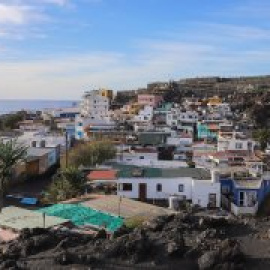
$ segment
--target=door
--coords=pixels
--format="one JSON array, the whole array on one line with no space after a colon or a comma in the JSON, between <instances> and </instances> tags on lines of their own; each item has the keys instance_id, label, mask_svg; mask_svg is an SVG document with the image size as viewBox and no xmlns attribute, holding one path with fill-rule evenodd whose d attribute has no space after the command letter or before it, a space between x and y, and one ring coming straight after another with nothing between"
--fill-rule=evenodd
<instances>
[{"instance_id":1,"label":"door","mask_svg":"<svg viewBox=\"0 0 270 270\"><path fill-rule=\"evenodd\" d=\"M210 208L215 208L216 206L216 194L212 193L210 193L209 196L209 205L208 203L209 207Z\"/></svg>"},{"instance_id":2,"label":"door","mask_svg":"<svg viewBox=\"0 0 270 270\"><path fill-rule=\"evenodd\" d=\"M139 200L142 201L146 201L147 197L146 198L147 186L145 183L140 183L139 186Z\"/></svg>"}]
</instances>

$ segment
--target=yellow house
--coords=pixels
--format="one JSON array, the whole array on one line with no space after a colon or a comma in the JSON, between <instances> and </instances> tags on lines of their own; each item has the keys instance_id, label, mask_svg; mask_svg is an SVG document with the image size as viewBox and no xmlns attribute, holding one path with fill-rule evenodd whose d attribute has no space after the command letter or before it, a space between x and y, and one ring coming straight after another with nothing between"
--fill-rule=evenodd
<instances>
[{"instance_id":1,"label":"yellow house","mask_svg":"<svg viewBox=\"0 0 270 270\"><path fill-rule=\"evenodd\" d=\"M139 112L142 107L143 109L143 105L137 103L134 103L130 104L129 114L135 115L133 114L138 114L138 112Z\"/></svg>"},{"instance_id":2,"label":"yellow house","mask_svg":"<svg viewBox=\"0 0 270 270\"><path fill-rule=\"evenodd\" d=\"M207 105L212 106L218 105L222 103L222 99L217 96L212 97L208 98L208 102Z\"/></svg>"}]
</instances>

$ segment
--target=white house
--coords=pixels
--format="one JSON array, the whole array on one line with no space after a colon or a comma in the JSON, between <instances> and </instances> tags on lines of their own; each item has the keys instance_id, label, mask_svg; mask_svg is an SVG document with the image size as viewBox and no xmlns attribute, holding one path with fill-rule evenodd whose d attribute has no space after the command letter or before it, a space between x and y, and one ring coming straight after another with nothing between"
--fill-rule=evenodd
<instances>
[{"instance_id":1,"label":"white house","mask_svg":"<svg viewBox=\"0 0 270 270\"><path fill-rule=\"evenodd\" d=\"M216 104L209 104L207 105L210 112L215 113L217 113L225 117L227 116L231 116L232 115L231 108L229 103L220 103Z\"/></svg>"},{"instance_id":2,"label":"white house","mask_svg":"<svg viewBox=\"0 0 270 270\"><path fill-rule=\"evenodd\" d=\"M191 133L181 132L183 133L171 133L173 134L169 137L167 137L167 139L166 144L176 146L191 146L193 142L193 137Z\"/></svg>"},{"instance_id":3,"label":"white house","mask_svg":"<svg viewBox=\"0 0 270 270\"><path fill-rule=\"evenodd\" d=\"M152 200L167 200L172 196L176 196L182 200L187 200L192 202L192 204L198 204L203 207L220 207L220 183L212 181L210 173L203 169L191 168L165 169L143 168L133 167L128 170L119 172L117 192L119 195L134 199L138 199L143 201Z\"/></svg>"},{"instance_id":4,"label":"white house","mask_svg":"<svg viewBox=\"0 0 270 270\"><path fill-rule=\"evenodd\" d=\"M218 138L217 150L219 151L234 150L244 150L253 152L255 147L257 143L253 140L245 137L243 134L234 132L232 135L226 135L228 136L223 135L219 135Z\"/></svg>"},{"instance_id":5,"label":"white house","mask_svg":"<svg viewBox=\"0 0 270 270\"><path fill-rule=\"evenodd\" d=\"M136 164L134 163L138 164L138 161L141 161L143 163L145 163L150 164L150 163L158 160L158 152L156 149L152 148L142 148L130 149L131 148L121 151L121 149L117 155L117 161L123 163Z\"/></svg>"},{"instance_id":6,"label":"white house","mask_svg":"<svg viewBox=\"0 0 270 270\"><path fill-rule=\"evenodd\" d=\"M199 117L197 112L192 110L188 110L180 108L173 108L167 113L166 118L166 124L169 126L175 126L179 128L180 129L185 127L191 127L197 123Z\"/></svg>"},{"instance_id":7,"label":"white house","mask_svg":"<svg viewBox=\"0 0 270 270\"><path fill-rule=\"evenodd\" d=\"M153 107L149 105L145 105L143 109L139 110L138 115L135 115L133 119L133 121L138 122L147 122L152 121L153 117Z\"/></svg>"}]
</instances>

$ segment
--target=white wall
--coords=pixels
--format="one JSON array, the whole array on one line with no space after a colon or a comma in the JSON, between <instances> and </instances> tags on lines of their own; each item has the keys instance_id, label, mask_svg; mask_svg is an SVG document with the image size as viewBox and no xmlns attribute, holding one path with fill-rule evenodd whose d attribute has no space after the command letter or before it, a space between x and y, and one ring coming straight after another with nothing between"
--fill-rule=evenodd
<instances>
[{"instance_id":1,"label":"white wall","mask_svg":"<svg viewBox=\"0 0 270 270\"><path fill-rule=\"evenodd\" d=\"M201 205L203 207L207 207L207 206L209 202L209 194L214 193L212 194L216 194L216 203L217 201L216 207L220 207L220 203L221 197L220 192L221 190L220 183L214 183L210 180L194 180L193 182L192 195L192 203Z\"/></svg>"},{"instance_id":2,"label":"white wall","mask_svg":"<svg viewBox=\"0 0 270 270\"><path fill-rule=\"evenodd\" d=\"M193 138L191 137L168 137L167 140L167 144L170 145L178 146L181 145L191 145L193 142Z\"/></svg>"},{"instance_id":3,"label":"white wall","mask_svg":"<svg viewBox=\"0 0 270 270\"><path fill-rule=\"evenodd\" d=\"M149 160L154 161L158 160L158 154L157 152L151 153L140 153L133 152L129 153L122 153L124 154L119 153L117 157L117 160L121 162L135 162L139 160L141 160L143 162ZM144 158L141 158L142 157Z\"/></svg>"},{"instance_id":4,"label":"white wall","mask_svg":"<svg viewBox=\"0 0 270 270\"><path fill-rule=\"evenodd\" d=\"M181 111L181 109L179 108L172 108L170 112L167 113L166 118L166 124L169 126L178 126L182 124L180 123L186 123L193 124L197 122L198 120L198 113L195 111Z\"/></svg>"},{"instance_id":5,"label":"white wall","mask_svg":"<svg viewBox=\"0 0 270 270\"><path fill-rule=\"evenodd\" d=\"M249 150L253 151L256 144L256 142L252 140L248 139L237 139L234 137L228 138L219 137L218 140L218 151L235 150ZM241 145L241 148L238 147Z\"/></svg>"},{"instance_id":6,"label":"white wall","mask_svg":"<svg viewBox=\"0 0 270 270\"><path fill-rule=\"evenodd\" d=\"M118 181L119 184L124 183L132 183L132 191L120 191L118 186L118 194L129 198L138 199L139 197L139 183L147 183L147 199L167 199L171 195L185 195L187 199L191 199L192 193L192 178L160 178L133 178L119 178ZM162 184L162 192L156 192L156 184ZM178 188L179 184L184 184L184 192L178 192Z\"/></svg>"},{"instance_id":7,"label":"white wall","mask_svg":"<svg viewBox=\"0 0 270 270\"><path fill-rule=\"evenodd\" d=\"M180 178L139 178L119 178L118 181L119 184L126 183L132 183L132 191L123 191L119 190L120 186L118 184L118 189L117 193L119 195L134 199L139 199L139 184L143 183L147 184L147 189L146 193L147 199L168 199L172 195L185 195L187 200L192 200L192 204L198 204L203 207L207 207L209 202L209 194L213 193L216 194L216 207L220 207L220 198L221 200L220 191L220 183L214 183L210 180L195 180L189 177ZM179 193L178 188L180 184L184 185L184 191ZM157 184L162 184L162 192L157 192Z\"/></svg>"},{"instance_id":8,"label":"white wall","mask_svg":"<svg viewBox=\"0 0 270 270\"><path fill-rule=\"evenodd\" d=\"M33 147L33 142L37 143L35 147L44 147L44 146L41 144L45 142L45 147L45 148L56 147L59 145L60 145L62 149L65 149L66 145L66 140L65 136L61 135L57 135L34 132L25 132L23 135L18 137L18 143L20 143L30 147ZM68 143L69 145L69 140Z\"/></svg>"},{"instance_id":9,"label":"white wall","mask_svg":"<svg viewBox=\"0 0 270 270\"><path fill-rule=\"evenodd\" d=\"M147 121L151 121L153 117L153 107L148 105L145 105L147 106L143 106L145 107L139 111L138 115L135 115L133 120L136 121L140 121L142 122Z\"/></svg>"},{"instance_id":10,"label":"white wall","mask_svg":"<svg viewBox=\"0 0 270 270\"><path fill-rule=\"evenodd\" d=\"M256 206L250 207L239 207L232 203L231 204L231 210L233 214L237 216L242 215L255 215L257 213L258 209L258 204L254 205Z\"/></svg>"},{"instance_id":11,"label":"white wall","mask_svg":"<svg viewBox=\"0 0 270 270\"><path fill-rule=\"evenodd\" d=\"M85 116L89 117L93 119L101 119L107 115L108 115L109 107L109 100L107 97L101 96L99 91L97 90L92 90L92 91L85 93L85 94L81 103L81 114Z\"/></svg>"}]
</instances>

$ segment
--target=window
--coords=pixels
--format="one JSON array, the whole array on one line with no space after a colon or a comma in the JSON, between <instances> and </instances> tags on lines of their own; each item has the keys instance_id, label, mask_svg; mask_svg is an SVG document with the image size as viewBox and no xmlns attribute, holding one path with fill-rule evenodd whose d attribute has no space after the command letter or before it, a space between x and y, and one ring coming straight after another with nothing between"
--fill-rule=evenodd
<instances>
[{"instance_id":1,"label":"window","mask_svg":"<svg viewBox=\"0 0 270 270\"><path fill-rule=\"evenodd\" d=\"M81 131L77 131L79 132L77 134L79 138L82 138L83 134Z\"/></svg>"},{"instance_id":2,"label":"window","mask_svg":"<svg viewBox=\"0 0 270 270\"><path fill-rule=\"evenodd\" d=\"M46 142L47 141L43 140L40 142L40 147L44 147L42 148L46 147Z\"/></svg>"},{"instance_id":3,"label":"window","mask_svg":"<svg viewBox=\"0 0 270 270\"><path fill-rule=\"evenodd\" d=\"M162 184L157 184L156 187L157 192L162 192Z\"/></svg>"},{"instance_id":4,"label":"window","mask_svg":"<svg viewBox=\"0 0 270 270\"><path fill-rule=\"evenodd\" d=\"M32 141L32 147L37 147L37 142L36 141Z\"/></svg>"},{"instance_id":5,"label":"window","mask_svg":"<svg viewBox=\"0 0 270 270\"><path fill-rule=\"evenodd\" d=\"M244 199L245 195L244 197L244 192L242 191L240 192L239 193L239 206L244 206Z\"/></svg>"},{"instance_id":6,"label":"window","mask_svg":"<svg viewBox=\"0 0 270 270\"><path fill-rule=\"evenodd\" d=\"M83 126L83 123L81 122L77 124L79 125L77 126Z\"/></svg>"},{"instance_id":7,"label":"window","mask_svg":"<svg viewBox=\"0 0 270 270\"><path fill-rule=\"evenodd\" d=\"M242 149L243 145L242 143L236 143L235 146L236 149Z\"/></svg>"},{"instance_id":8,"label":"window","mask_svg":"<svg viewBox=\"0 0 270 270\"><path fill-rule=\"evenodd\" d=\"M120 186L120 190L123 191L132 191L132 184L130 183L122 183Z\"/></svg>"},{"instance_id":9,"label":"window","mask_svg":"<svg viewBox=\"0 0 270 270\"><path fill-rule=\"evenodd\" d=\"M181 183L178 187L178 192L183 192L184 190L184 185L182 184Z\"/></svg>"},{"instance_id":10,"label":"window","mask_svg":"<svg viewBox=\"0 0 270 270\"><path fill-rule=\"evenodd\" d=\"M143 159L144 159L144 156L141 156L138 158Z\"/></svg>"}]
</instances>

